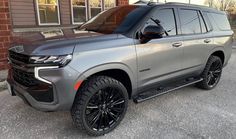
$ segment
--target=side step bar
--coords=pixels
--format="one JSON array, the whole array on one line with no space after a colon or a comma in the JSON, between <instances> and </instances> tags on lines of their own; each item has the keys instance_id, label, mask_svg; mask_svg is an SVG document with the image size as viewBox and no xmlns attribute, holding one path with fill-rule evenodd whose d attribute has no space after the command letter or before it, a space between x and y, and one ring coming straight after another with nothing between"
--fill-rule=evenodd
<instances>
[{"instance_id":1,"label":"side step bar","mask_svg":"<svg viewBox=\"0 0 236 139\"><path fill-rule=\"evenodd\" d=\"M199 79L193 78L185 80L178 82L177 82L166 87L162 87L158 89L151 90L146 92L144 92L138 95L134 100L135 103L139 103L153 98L170 92L187 86L200 82L204 79L201 78Z\"/></svg>"}]
</instances>

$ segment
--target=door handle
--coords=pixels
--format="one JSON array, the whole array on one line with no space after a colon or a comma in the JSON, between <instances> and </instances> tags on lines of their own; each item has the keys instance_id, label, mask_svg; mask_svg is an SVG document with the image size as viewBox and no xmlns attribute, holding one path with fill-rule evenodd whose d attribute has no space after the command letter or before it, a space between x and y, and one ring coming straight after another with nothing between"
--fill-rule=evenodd
<instances>
[{"instance_id":1,"label":"door handle","mask_svg":"<svg viewBox=\"0 0 236 139\"><path fill-rule=\"evenodd\" d=\"M178 43L173 43L172 46L174 47L178 47L182 46L182 42L176 42Z\"/></svg>"},{"instance_id":2,"label":"door handle","mask_svg":"<svg viewBox=\"0 0 236 139\"><path fill-rule=\"evenodd\" d=\"M204 43L210 43L212 41L210 39L206 39L205 38Z\"/></svg>"}]
</instances>

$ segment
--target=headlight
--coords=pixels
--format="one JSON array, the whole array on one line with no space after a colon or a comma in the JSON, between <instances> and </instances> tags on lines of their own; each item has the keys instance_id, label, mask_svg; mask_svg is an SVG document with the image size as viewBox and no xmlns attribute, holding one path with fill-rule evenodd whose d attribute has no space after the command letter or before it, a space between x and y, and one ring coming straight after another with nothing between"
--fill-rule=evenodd
<instances>
[{"instance_id":1,"label":"headlight","mask_svg":"<svg viewBox=\"0 0 236 139\"><path fill-rule=\"evenodd\" d=\"M34 56L30 57L30 63L33 64L42 64L53 65L57 65L61 67L65 66L66 65L71 61L72 57L72 55L65 55L61 56Z\"/></svg>"}]
</instances>

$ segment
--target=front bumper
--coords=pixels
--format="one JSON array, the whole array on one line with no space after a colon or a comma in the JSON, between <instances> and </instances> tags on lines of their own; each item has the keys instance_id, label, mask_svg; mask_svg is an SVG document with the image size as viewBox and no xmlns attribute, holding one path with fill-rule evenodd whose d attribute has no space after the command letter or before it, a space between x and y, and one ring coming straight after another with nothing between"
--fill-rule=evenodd
<instances>
[{"instance_id":1,"label":"front bumper","mask_svg":"<svg viewBox=\"0 0 236 139\"><path fill-rule=\"evenodd\" d=\"M39 110L42 111L51 111L70 110L73 104L74 99L77 91L75 90L74 89L74 85L78 76L80 75L78 72L69 66L67 66L63 68L55 68L49 67L37 68L37 71L34 71L35 77L38 82L37 86L30 86L22 85L22 83L18 81L16 81L13 77L13 70L12 68L9 70L7 82L9 83L12 94L14 95L14 94L20 97L28 104L34 108Z\"/></svg>"}]
</instances>

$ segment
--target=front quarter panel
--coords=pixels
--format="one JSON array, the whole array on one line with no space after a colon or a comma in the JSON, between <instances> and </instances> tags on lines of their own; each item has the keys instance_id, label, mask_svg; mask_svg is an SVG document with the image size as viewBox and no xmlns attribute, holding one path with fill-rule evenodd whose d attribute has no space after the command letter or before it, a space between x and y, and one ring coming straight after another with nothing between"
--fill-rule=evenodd
<instances>
[{"instance_id":1,"label":"front quarter panel","mask_svg":"<svg viewBox=\"0 0 236 139\"><path fill-rule=\"evenodd\" d=\"M71 61L69 65L80 73L81 73L81 75L77 75L77 81L84 80L90 76L101 71L112 69L119 69L125 71L129 76L132 83L132 91L136 90L137 86L137 70L136 55L135 48L133 43L133 39L125 37L126 36L120 35L115 36L117 37L108 37L109 39L94 40L89 42L79 43L75 48L73 56L73 60Z\"/></svg>"}]
</instances>

